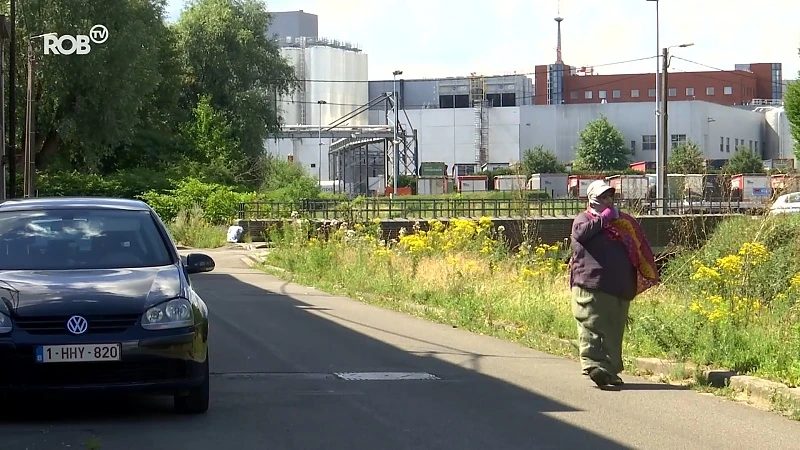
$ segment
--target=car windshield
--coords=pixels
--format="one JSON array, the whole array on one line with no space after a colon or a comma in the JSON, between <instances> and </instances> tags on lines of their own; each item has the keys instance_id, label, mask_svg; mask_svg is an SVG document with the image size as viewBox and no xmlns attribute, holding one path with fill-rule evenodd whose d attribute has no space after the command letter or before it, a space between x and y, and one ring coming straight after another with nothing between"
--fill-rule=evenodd
<instances>
[{"instance_id":1,"label":"car windshield","mask_svg":"<svg viewBox=\"0 0 800 450\"><path fill-rule=\"evenodd\" d=\"M168 265L172 263L172 256L150 213L146 211L113 210L105 209L63 209L57 210L10 211L0 213L0 270L52 270L132 268Z\"/></svg>"}]
</instances>

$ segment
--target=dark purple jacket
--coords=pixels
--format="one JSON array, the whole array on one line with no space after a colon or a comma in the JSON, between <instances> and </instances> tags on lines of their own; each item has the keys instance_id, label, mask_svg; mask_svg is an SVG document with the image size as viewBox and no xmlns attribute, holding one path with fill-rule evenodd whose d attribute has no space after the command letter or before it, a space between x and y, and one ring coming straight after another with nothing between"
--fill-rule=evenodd
<instances>
[{"instance_id":1,"label":"dark purple jacket","mask_svg":"<svg viewBox=\"0 0 800 450\"><path fill-rule=\"evenodd\" d=\"M593 216L587 212L582 212L573 221L571 238L572 256L570 267L570 287L577 286L587 289L596 290L612 295L621 299L630 301L636 296L637 274L628 256L626 248L622 242L610 239L607 234L602 231L604 225L602 218Z\"/></svg>"}]
</instances>

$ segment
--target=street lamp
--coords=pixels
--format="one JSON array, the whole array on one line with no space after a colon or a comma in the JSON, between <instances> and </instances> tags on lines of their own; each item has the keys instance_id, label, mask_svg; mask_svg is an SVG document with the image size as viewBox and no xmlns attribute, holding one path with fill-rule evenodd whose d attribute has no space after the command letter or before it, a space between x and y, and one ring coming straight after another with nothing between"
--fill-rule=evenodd
<instances>
[{"instance_id":1,"label":"street lamp","mask_svg":"<svg viewBox=\"0 0 800 450\"><path fill-rule=\"evenodd\" d=\"M393 88L394 110L393 142L393 196L397 195L399 174L399 147L397 135L397 131L399 118L398 109L398 100L396 84L396 77L403 74L403 71L399 70L395 70L393 73Z\"/></svg>"},{"instance_id":2,"label":"street lamp","mask_svg":"<svg viewBox=\"0 0 800 450\"><path fill-rule=\"evenodd\" d=\"M322 182L321 177L322 146L321 134L322 124L322 106L328 103L324 100L318 100L317 103L319 106L319 114L318 137L318 146L319 144L318 153L319 153L318 158L318 181L321 187Z\"/></svg>"},{"instance_id":3,"label":"street lamp","mask_svg":"<svg viewBox=\"0 0 800 450\"><path fill-rule=\"evenodd\" d=\"M655 103L656 157L656 197L660 198L663 191L661 184L662 177L661 175L664 170L665 161L660 159L661 139L661 135L660 124L661 120L659 116L661 108L660 101L660 88L659 84L661 67L659 55L661 50L660 45L660 31L659 8L659 0L645 0L649 2L655 2L656 8L656 60L655 83Z\"/></svg>"},{"instance_id":4,"label":"street lamp","mask_svg":"<svg viewBox=\"0 0 800 450\"><path fill-rule=\"evenodd\" d=\"M660 116L661 122L661 134L660 145L657 151L657 198L659 203L660 214L666 214L667 180L666 166L668 151L668 144L670 141L668 127L668 69L670 60L669 49L677 47L682 48L693 46L693 43L682 44L670 46L663 49L662 85L661 108ZM658 163L659 159L661 164Z\"/></svg>"}]
</instances>

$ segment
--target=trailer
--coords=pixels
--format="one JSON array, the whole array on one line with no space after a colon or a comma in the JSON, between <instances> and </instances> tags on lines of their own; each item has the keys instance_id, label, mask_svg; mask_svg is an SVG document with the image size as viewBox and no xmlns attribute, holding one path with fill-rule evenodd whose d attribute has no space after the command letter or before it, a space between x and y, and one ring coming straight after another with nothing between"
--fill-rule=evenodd
<instances>
[{"instance_id":1,"label":"trailer","mask_svg":"<svg viewBox=\"0 0 800 450\"><path fill-rule=\"evenodd\" d=\"M524 175L499 175L494 177L494 190L503 191L517 191L526 189L526 180Z\"/></svg>"},{"instance_id":2,"label":"trailer","mask_svg":"<svg viewBox=\"0 0 800 450\"><path fill-rule=\"evenodd\" d=\"M607 178L606 180L615 190L615 196L620 199L628 200L632 199L637 200L643 200L648 198L649 188L649 182L646 175L616 175Z\"/></svg>"},{"instance_id":3,"label":"trailer","mask_svg":"<svg viewBox=\"0 0 800 450\"><path fill-rule=\"evenodd\" d=\"M457 188L458 192L480 192L487 191L488 185L488 176L464 175L466 176L459 176L456 181Z\"/></svg>"},{"instance_id":4,"label":"trailer","mask_svg":"<svg viewBox=\"0 0 800 450\"><path fill-rule=\"evenodd\" d=\"M444 176L425 176L417 178L417 195L440 195L447 192L447 178Z\"/></svg>"},{"instance_id":5,"label":"trailer","mask_svg":"<svg viewBox=\"0 0 800 450\"><path fill-rule=\"evenodd\" d=\"M749 203L764 203L770 200L772 196L772 191L771 180L769 176L765 174L736 174L731 179L731 189L733 198L742 202Z\"/></svg>"},{"instance_id":6,"label":"trailer","mask_svg":"<svg viewBox=\"0 0 800 450\"><path fill-rule=\"evenodd\" d=\"M568 179L568 187L570 196L584 199L587 198L587 190L589 185L596 180L603 180L605 179L604 175L570 175Z\"/></svg>"},{"instance_id":7,"label":"trailer","mask_svg":"<svg viewBox=\"0 0 800 450\"><path fill-rule=\"evenodd\" d=\"M568 184L569 174L551 174L539 173L532 175L528 182L528 189L532 190L545 191L553 198L562 198L568 196Z\"/></svg>"}]
</instances>

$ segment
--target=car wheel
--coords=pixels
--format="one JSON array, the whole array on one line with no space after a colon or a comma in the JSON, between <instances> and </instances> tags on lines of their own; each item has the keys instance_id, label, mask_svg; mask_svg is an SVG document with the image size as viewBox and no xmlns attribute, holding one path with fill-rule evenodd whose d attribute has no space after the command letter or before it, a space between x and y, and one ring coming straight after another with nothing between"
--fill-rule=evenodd
<instances>
[{"instance_id":1,"label":"car wheel","mask_svg":"<svg viewBox=\"0 0 800 450\"><path fill-rule=\"evenodd\" d=\"M207 412L209 407L209 396L210 380L209 361L207 356L205 364L205 375L201 384L190 389L187 394L182 395L178 394L174 396L174 405L177 412L185 414L203 414Z\"/></svg>"}]
</instances>

